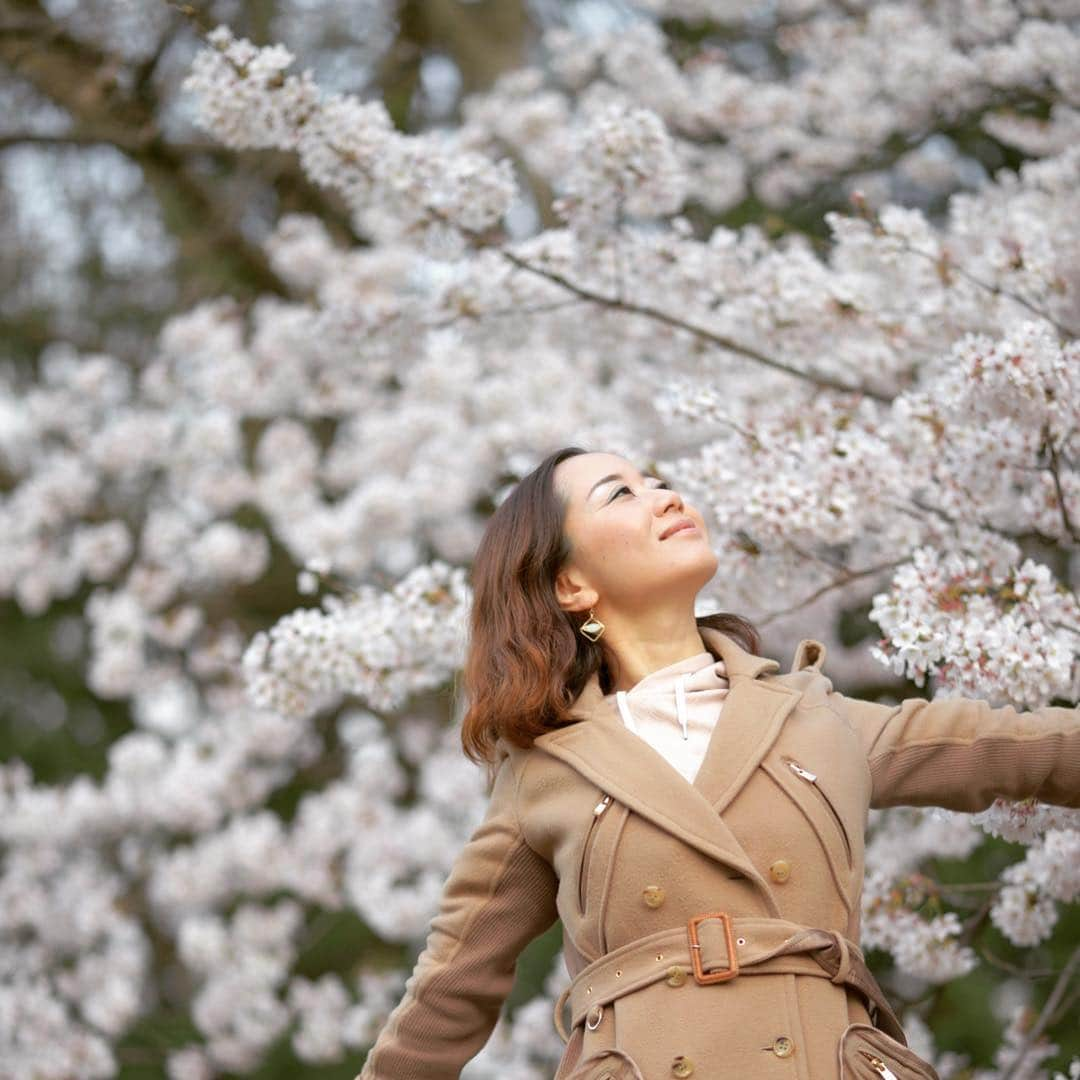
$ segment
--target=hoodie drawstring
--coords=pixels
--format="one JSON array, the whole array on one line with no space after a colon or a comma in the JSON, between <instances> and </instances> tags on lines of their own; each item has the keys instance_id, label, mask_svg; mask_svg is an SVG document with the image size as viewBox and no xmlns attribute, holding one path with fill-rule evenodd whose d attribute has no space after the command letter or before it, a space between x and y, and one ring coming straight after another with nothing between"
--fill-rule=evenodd
<instances>
[{"instance_id":1,"label":"hoodie drawstring","mask_svg":"<svg viewBox=\"0 0 1080 1080\"><path fill-rule=\"evenodd\" d=\"M685 681L688 675L684 674L678 677L675 688L676 706L684 741L688 740L687 709L686 704Z\"/></svg>"}]
</instances>

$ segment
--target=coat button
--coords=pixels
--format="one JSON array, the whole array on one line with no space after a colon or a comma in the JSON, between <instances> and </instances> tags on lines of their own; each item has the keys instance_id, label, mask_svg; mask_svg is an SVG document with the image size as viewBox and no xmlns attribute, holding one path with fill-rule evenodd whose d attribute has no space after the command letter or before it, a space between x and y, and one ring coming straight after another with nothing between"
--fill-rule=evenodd
<instances>
[{"instance_id":1,"label":"coat button","mask_svg":"<svg viewBox=\"0 0 1080 1080\"><path fill-rule=\"evenodd\" d=\"M772 880L778 883L783 883L789 880L791 869L790 863L784 859L778 859L770 866L769 871Z\"/></svg>"},{"instance_id":2,"label":"coat button","mask_svg":"<svg viewBox=\"0 0 1080 1080\"><path fill-rule=\"evenodd\" d=\"M671 1072L674 1077L681 1078L690 1077L694 1072L694 1065L691 1059L681 1055L675 1058L671 1067Z\"/></svg>"},{"instance_id":3,"label":"coat button","mask_svg":"<svg viewBox=\"0 0 1080 1080\"><path fill-rule=\"evenodd\" d=\"M795 1051L795 1045L793 1040L785 1036L775 1038L772 1048L776 1056L783 1058L789 1057Z\"/></svg>"},{"instance_id":4,"label":"coat button","mask_svg":"<svg viewBox=\"0 0 1080 1080\"><path fill-rule=\"evenodd\" d=\"M647 885L643 891L642 895L644 903L649 907L654 909L659 907L664 903L665 897L665 891L663 887L658 885Z\"/></svg>"},{"instance_id":5,"label":"coat button","mask_svg":"<svg viewBox=\"0 0 1080 1080\"><path fill-rule=\"evenodd\" d=\"M684 968L678 965L673 965L667 969L666 978L666 982L669 986L676 987L682 986L686 980L686 972Z\"/></svg>"}]
</instances>

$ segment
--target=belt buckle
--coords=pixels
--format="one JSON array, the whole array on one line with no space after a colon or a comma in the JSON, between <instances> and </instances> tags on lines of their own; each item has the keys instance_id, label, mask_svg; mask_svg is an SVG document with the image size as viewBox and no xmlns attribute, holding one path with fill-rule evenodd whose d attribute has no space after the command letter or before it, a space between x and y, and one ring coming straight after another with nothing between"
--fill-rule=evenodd
<instances>
[{"instance_id":1,"label":"belt buckle","mask_svg":"<svg viewBox=\"0 0 1080 1080\"><path fill-rule=\"evenodd\" d=\"M688 920L688 933L693 974L696 982L702 986L729 980L737 976L739 969L730 917L727 913L722 911L695 915ZM698 939L697 927L700 922L711 918L719 919L723 924L728 955L728 967L708 974L704 973L701 958L701 946Z\"/></svg>"}]
</instances>

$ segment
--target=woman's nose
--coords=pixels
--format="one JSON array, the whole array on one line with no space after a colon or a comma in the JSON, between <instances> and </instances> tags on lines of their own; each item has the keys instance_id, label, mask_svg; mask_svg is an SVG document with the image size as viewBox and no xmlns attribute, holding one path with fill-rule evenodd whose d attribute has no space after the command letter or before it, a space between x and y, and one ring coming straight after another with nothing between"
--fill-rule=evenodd
<instances>
[{"instance_id":1,"label":"woman's nose","mask_svg":"<svg viewBox=\"0 0 1080 1080\"><path fill-rule=\"evenodd\" d=\"M683 500L677 491L672 489L659 488L658 490L662 496L657 502L656 512L658 516L662 515L673 505L679 510L683 510Z\"/></svg>"}]
</instances>

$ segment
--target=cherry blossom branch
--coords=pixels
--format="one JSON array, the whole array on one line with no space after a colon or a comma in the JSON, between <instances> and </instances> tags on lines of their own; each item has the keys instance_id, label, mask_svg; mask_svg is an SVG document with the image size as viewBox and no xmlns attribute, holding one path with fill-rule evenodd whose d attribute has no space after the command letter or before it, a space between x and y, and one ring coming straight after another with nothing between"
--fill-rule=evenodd
<instances>
[{"instance_id":1,"label":"cherry blossom branch","mask_svg":"<svg viewBox=\"0 0 1080 1080\"><path fill-rule=\"evenodd\" d=\"M1069 1015L1073 1015L1077 1002L1080 1001L1080 988L1077 988L1064 999L1049 1020L1048 1026L1055 1026L1060 1020Z\"/></svg>"},{"instance_id":2,"label":"cherry blossom branch","mask_svg":"<svg viewBox=\"0 0 1080 1080\"><path fill-rule=\"evenodd\" d=\"M1068 989L1070 980L1080 964L1080 947L1076 947L1063 968L1043 1008L1035 1022L1026 1035L1013 1064L1000 1080L1009 1080L1018 1075L1028 1050L1042 1035L1045 1029L1049 1026L1050 1020Z\"/></svg>"},{"instance_id":3,"label":"cherry blossom branch","mask_svg":"<svg viewBox=\"0 0 1080 1080\"><path fill-rule=\"evenodd\" d=\"M1006 106L1036 105L1047 108L1054 100L1051 95L1041 94L1031 87L1011 88L1003 94L1000 88L984 82L984 88L999 91L997 96L945 123L941 114L936 110L917 130L892 132L881 147L869 149L842 167L835 168L822 178L814 181L798 203L798 220L816 220L835 205L837 188L872 173L881 173L896 167L901 158L922 148L930 139L943 135L958 142L965 131L978 130L981 138L990 139L1002 148L1006 146L982 129L981 124L986 115ZM797 229L806 228L795 222L788 206L787 213L777 210L777 215ZM747 172L750 186L768 170L754 167ZM681 133L688 141L701 143L706 140L693 138ZM812 21L815 15L804 21Z\"/></svg>"},{"instance_id":4,"label":"cherry blossom branch","mask_svg":"<svg viewBox=\"0 0 1080 1080\"><path fill-rule=\"evenodd\" d=\"M1058 538L1030 528L1022 532L1017 532L992 525L984 520L976 521L978 527L989 533L1015 542L1025 537L1033 536L1044 543L1055 545L1059 542ZM918 509L938 517L954 528L958 526L958 520L946 511L913 498L910 504ZM899 510L906 510L905 505L894 500L890 500L890 505Z\"/></svg>"},{"instance_id":5,"label":"cherry blossom branch","mask_svg":"<svg viewBox=\"0 0 1080 1080\"><path fill-rule=\"evenodd\" d=\"M606 296L571 281L559 272L535 265L502 247L500 254L519 269L541 277L580 297L601 307L638 315L691 334L718 347L818 386L847 394L860 394L883 403L888 403L892 400L888 395L868 388L850 385L823 374L803 371L752 348L647 304Z\"/></svg>"},{"instance_id":6,"label":"cherry blossom branch","mask_svg":"<svg viewBox=\"0 0 1080 1080\"><path fill-rule=\"evenodd\" d=\"M766 616L755 621L760 625L766 625L774 620L793 613L810 605L826 593L845 586L856 580L877 575L886 571L895 569L905 564L911 557L910 552L900 558L858 570L843 570L836 579L822 586L807 597L788 608L773 612Z\"/></svg>"},{"instance_id":7,"label":"cherry blossom branch","mask_svg":"<svg viewBox=\"0 0 1080 1080\"><path fill-rule=\"evenodd\" d=\"M140 131L130 132L128 138L119 137L116 131L100 132L90 129L52 133L38 132L17 132L0 135L0 150L19 145L68 146L86 147L90 146L111 145L131 154L144 150L151 145L157 136L156 132ZM217 144L206 142L170 142L171 149L183 154L194 153L206 154L223 161L232 159Z\"/></svg>"},{"instance_id":8,"label":"cherry blossom branch","mask_svg":"<svg viewBox=\"0 0 1080 1080\"><path fill-rule=\"evenodd\" d=\"M235 264L255 288L280 295L289 293L284 283L274 271L261 248L249 242L225 214L220 204L189 171L181 154L158 135L155 114L157 102L114 93L87 94L87 87L101 86L115 63L105 54L61 31L42 15L39 23L28 22L27 33L32 42L29 48L19 48L13 40L0 35L0 63L8 64L45 96L89 128L132 155L145 172L148 184L182 204L187 220L205 224L205 242L225 259Z\"/></svg>"},{"instance_id":9,"label":"cherry blossom branch","mask_svg":"<svg viewBox=\"0 0 1080 1080\"><path fill-rule=\"evenodd\" d=\"M1047 467L1054 481L1058 505L1061 514L1063 526L1066 532L1075 542L1080 543L1080 534L1071 521L1062 485L1058 466L1059 456L1059 450L1050 439L1047 446L1050 457L1050 465Z\"/></svg>"},{"instance_id":10,"label":"cherry blossom branch","mask_svg":"<svg viewBox=\"0 0 1080 1080\"><path fill-rule=\"evenodd\" d=\"M1026 969L1005 960L995 955L985 944L978 950L983 959L990 965L1015 976L1027 979L1046 978L1057 974L1056 969Z\"/></svg>"},{"instance_id":11,"label":"cherry blossom branch","mask_svg":"<svg viewBox=\"0 0 1080 1080\"><path fill-rule=\"evenodd\" d=\"M985 281L969 271L959 264L951 261L947 250L939 254L930 253L915 247L907 240L887 231L875 219L874 226L896 243L898 250L908 254L916 255L930 261L943 273L953 273L979 288L995 296L1003 296L1019 304L1038 317L1047 321L1062 335L1074 338L1080 336L1080 331L1062 322L1018 292L998 284Z\"/></svg>"},{"instance_id":12,"label":"cherry blossom branch","mask_svg":"<svg viewBox=\"0 0 1080 1080\"><path fill-rule=\"evenodd\" d=\"M574 307L586 301L579 299L570 299L519 307L514 307L475 312L464 311L444 319L435 320L421 324L426 329L439 329L467 321L481 322L487 319L493 319L546 314Z\"/></svg>"}]
</instances>

